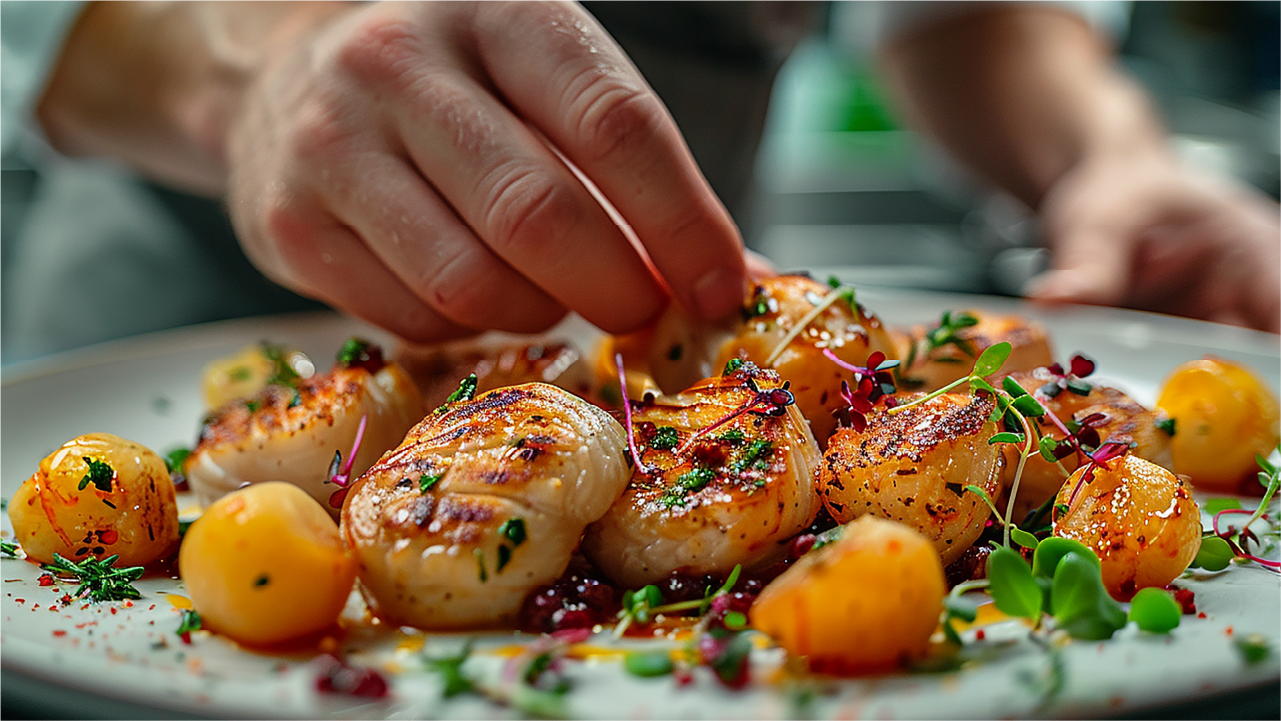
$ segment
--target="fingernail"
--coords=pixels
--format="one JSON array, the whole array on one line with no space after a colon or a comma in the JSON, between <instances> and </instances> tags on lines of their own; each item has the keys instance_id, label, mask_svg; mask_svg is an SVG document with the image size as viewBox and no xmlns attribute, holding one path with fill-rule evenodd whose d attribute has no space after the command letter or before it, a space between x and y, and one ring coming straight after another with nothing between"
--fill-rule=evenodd
<instances>
[{"instance_id":1,"label":"fingernail","mask_svg":"<svg viewBox=\"0 0 1281 721\"><path fill-rule=\"evenodd\" d=\"M718 319L726 317L736 310L742 301L744 293L744 277L740 270L723 267L719 267L707 273L693 285L694 310L705 319Z\"/></svg>"}]
</instances>

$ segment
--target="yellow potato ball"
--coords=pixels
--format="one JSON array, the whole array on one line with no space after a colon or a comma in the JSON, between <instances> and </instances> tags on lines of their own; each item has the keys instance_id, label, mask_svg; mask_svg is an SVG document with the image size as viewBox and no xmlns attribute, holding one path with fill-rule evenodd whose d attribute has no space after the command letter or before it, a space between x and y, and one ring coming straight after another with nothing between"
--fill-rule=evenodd
<instances>
[{"instance_id":1,"label":"yellow potato ball","mask_svg":"<svg viewBox=\"0 0 1281 721\"><path fill-rule=\"evenodd\" d=\"M216 501L190 527L179 552L180 573L189 594L206 627L248 645L271 645L319 632L335 623L350 594L356 573L355 562L342 543L337 526L324 508L297 486L279 481L249 485Z\"/></svg>"}]
</instances>

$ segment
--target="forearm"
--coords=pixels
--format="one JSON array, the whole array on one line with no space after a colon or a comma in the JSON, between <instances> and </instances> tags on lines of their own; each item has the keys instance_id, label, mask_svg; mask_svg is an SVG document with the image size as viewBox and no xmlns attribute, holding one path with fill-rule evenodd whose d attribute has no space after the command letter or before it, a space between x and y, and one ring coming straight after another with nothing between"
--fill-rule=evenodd
<instances>
[{"instance_id":1,"label":"forearm","mask_svg":"<svg viewBox=\"0 0 1281 721\"><path fill-rule=\"evenodd\" d=\"M1165 154L1164 133L1143 92L1113 68L1109 49L1083 19L1052 6L1008 3L949 19L894 39L880 53L891 93L911 122L938 140L963 162L1035 208L1054 183L1079 164L1098 158L1117 159Z\"/></svg>"},{"instance_id":2,"label":"forearm","mask_svg":"<svg viewBox=\"0 0 1281 721\"><path fill-rule=\"evenodd\" d=\"M99 155L116 157L156 180L199 193L219 196L226 187L225 136L246 86L270 56L271 48L283 47L291 34L302 32L344 8L332 3L96 2L87 6L71 32L37 109L38 119L54 147L69 155Z\"/></svg>"}]
</instances>

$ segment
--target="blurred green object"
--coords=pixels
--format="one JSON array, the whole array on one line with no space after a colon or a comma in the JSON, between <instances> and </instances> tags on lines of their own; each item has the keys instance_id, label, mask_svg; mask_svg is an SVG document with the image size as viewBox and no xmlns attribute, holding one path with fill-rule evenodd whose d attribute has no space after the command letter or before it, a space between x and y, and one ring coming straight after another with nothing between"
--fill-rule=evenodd
<instances>
[{"instance_id":1,"label":"blurred green object","mask_svg":"<svg viewBox=\"0 0 1281 721\"><path fill-rule=\"evenodd\" d=\"M838 113L839 125L835 129L844 132L874 132L895 130L899 129L884 102L884 92L872 73L870 66L863 64L852 63L841 69L841 80L846 86L840 95L842 102Z\"/></svg>"}]
</instances>

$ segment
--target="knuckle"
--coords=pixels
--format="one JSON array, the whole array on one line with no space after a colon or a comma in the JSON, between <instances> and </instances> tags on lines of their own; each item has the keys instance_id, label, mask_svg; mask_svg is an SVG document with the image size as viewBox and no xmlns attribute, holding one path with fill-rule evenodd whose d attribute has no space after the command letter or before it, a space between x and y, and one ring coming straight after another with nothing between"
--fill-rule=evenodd
<instances>
[{"instance_id":1,"label":"knuckle","mask_svg":"<svg viewBox=\"0 0 1281 721\"><path fill-rule=\"evenodd\" d=\"M285 138L285 144L296 158L304 164L325 167L332 165L332 161L345 155L353 148L355 133L341 112L336 106L321 99L314 99L306 104L297 115Z\"/></svg>"},{"instance_id":2,"label":"knuckle","mask_svg":"<svg viewBox=\"0 0 1281 721\"><path fill-rule=\"evenodd\" d=\"M339 67L364 83L380 86L390 86L394 89L412 81L414 71L421 63L424 52L422 39L412 22L404 19L384 17L370 17L358 25L338 50L336 58Z\"/></svg>"},{"instance_id":3,"label":"knuckle","mask_svg":"<svg viewBox=\"0 0 1281 721\"><path fill-rule=\"evenodd\" d=\"M520 260L536 259L555 263L558 259L562 241L579 222L580 210L572 192L547 174L535 168L499 168L498 176L483 214L486 237L500 255Z\"/></svg>"},{"instance_id":4,"label":"knuckle","mask_svg":"<svg viewBox=\"0 0 1281 721\"><path fill-rule=\"evenodd\" d=\"M665 114L658 99L643 89L625 86L604 78L591 82L578 101L570 106L582 108L574 122L583 151L594 161L605 161L626 156L645 144L660 132Z\"/></svg>"}]
</instances>

